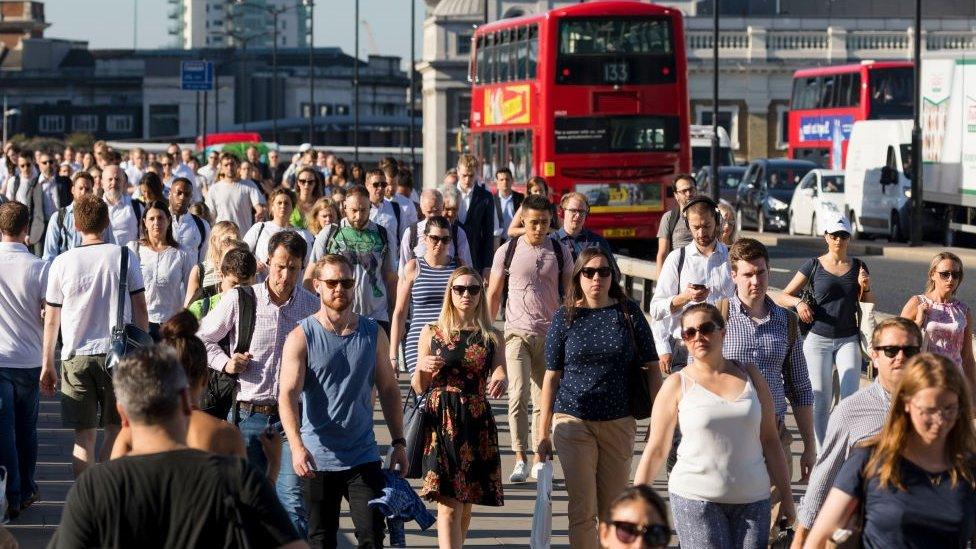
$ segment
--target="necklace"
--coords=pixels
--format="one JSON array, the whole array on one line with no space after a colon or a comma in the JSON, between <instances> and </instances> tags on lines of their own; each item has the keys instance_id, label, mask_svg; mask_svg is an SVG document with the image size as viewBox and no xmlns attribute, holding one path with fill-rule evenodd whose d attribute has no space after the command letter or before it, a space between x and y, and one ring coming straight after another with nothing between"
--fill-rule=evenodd
<instances>
[{"instance_id":1,"label":"necklace","mask_svg":"<svg viewBox=\"0 0 976 549\"><path fill-rule=\"evenodd\" d=\"M343 326L341 330L337 329L334 323L329 319L328 315L323 316L329 325L328 329L334 333L337 337L342 337L342 332L350 328L352 321L346 322Z\"/></svg>"}]
</instances>

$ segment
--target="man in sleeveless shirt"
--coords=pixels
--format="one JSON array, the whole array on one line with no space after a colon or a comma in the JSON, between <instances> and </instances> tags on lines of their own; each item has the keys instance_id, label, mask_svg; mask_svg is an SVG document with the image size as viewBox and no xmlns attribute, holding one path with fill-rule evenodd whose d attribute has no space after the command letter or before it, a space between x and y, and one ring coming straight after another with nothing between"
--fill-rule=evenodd
<instances>
[{"instance_id":1,"label":"man in sleeveless shirt","mask_svg":"<svg viewBox=\"0 0 976 549\"><path fill-rule=\"evenodd\" d=\"M305 503L308 510L308 534L313 547L336 547L341 499L348 501L359 547L383 547L384 523L382 513L367 506L370 500L380 496L385 485L372 417L372 392L375 385L392 440L392 467L405 471L407 467L400 392L389 359L389 341L375 320L355 313L352 309L354 287L353 266L344 256L329 253L315 264L313 283L322 303L319 311L301 322L288 336L282 354L280 411L283 425L290 446L293 469L303 479Z\"/></svg>"}]
</instances>

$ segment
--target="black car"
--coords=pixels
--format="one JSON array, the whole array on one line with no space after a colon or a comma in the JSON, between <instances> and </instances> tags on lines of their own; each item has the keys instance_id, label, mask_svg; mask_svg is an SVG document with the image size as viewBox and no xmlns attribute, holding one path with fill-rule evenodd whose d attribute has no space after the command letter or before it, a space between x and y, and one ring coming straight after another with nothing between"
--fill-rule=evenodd
<instances>
[{"instance_id":1,"label":"black car","mask_svg":"<svg viewBox=\"0 0 976 549\"><path fill-rule=\"evenodd\" d=\"M809 171L818 167L815 163L803 160L771 159L756 159L750 163L737 190L734 205L736 209L736 227L741 231L746 225L756 228L760 233L769 230L785 231L789 224L788 213L791 200L798 183Z\"/></svg>"},{"instance_id":2,"label":"black car","mask_svg":"<svg viewBox=\"0 0 976 549\"><path fill-rule=\"evenodd\" d=\"M736 203L736 194L740 183L746 171L746 166L720 166L718 175L719 185L719 193L720 201L732 205ZM704 166L698 172L695 177L696 181L696 186L700 195L711 196L709 181L710 177L710 166Z\"/></svg>"}]
</instances>

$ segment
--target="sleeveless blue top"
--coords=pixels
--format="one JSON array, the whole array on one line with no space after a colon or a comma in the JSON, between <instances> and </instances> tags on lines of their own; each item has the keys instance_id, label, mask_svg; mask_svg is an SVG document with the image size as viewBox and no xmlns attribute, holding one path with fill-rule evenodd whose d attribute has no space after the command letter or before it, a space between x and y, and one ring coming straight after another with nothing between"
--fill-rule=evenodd
<instances>
[{"instance_id":1,"label":"sleeveless blue top","mask_svg":"<svg viewBox=\"0 0 976 549\"><path fill-rule=\"evenodd\" d=\"M304 379L301 435L303 443L313 458L317 471L341 471L380 459L373 428L372 392L376 361L377 321L359 315L357 331L341 337L325 329L313 315L299 322L307 341L307 365Z\"/></svg>"}]
</instances>

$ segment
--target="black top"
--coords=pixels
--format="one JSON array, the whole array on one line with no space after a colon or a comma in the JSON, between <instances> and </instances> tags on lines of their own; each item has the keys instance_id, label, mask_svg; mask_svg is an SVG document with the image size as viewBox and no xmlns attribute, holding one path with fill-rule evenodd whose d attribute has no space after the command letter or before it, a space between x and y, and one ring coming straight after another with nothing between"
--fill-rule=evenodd
<instances>
[{"instance_id":1,"label":"black top","mask_svg":"<svg viewBox=\"0 0 976 549\"><path fill-rule=\"evenodd\" d=\"M636 340L636 351L630 340L630 332L624 317L616 305L596 309L576 308L571 325L567 326L565 307L559 307L553 319L545 341L546 370L562 371L562 378L556 397L554 411L585 420L602 421L618 419L630 415L628 381L628 370L631 366L635 350L641 364L657 360L652 334L646 318L635 302L628 300L625 305L632 321Z\"/></svg>"},{"instance_id":2,"label":"black top","mask_svg":"<svg viewBox=\"0 0 976 549\"><path fill-rule=\"evenodd\" d=\"M907 490L902 491L892 486L882 489L876 476L871 478L867 484L865 521L862 540L864 548L965 548L968 540L972 537L976 523L976 490L961 479L954 488L947 473L931 474L909 460L901 458L901 481ZM838 474L834 486L864 503L865 499L862 471L870 456L870 449L857 447L852 452Z\"/></svg>"},{"instance_id":3,"label":"black top","mask_svg":"<svg viewBox=\"0 0 976 549\"><path fill-rule=\"evenodd\" d=\"M192 449L185 449L142 456L128 456L98 465L85 471L69 491L61 522L48 548L81 548L100 547L148 549L152 548L241 547L240 535L246 535L251 548L277 547L299 538L278 500L275 491L260 472L241 458L219 456ZM244 526L244 533L235 524Z\"/></svg>"},{"instance_id":4,"label":"black top","mask_svg":"<svg viewBox=\"0 0 976 549\"><path fill-rule=\"evenodd\" d=\"M480 272L491 267L494 251L494 232L495 216L493 195L476 183L471 195L470 204L467 209L465 221L461 225L464 230L468 240L473 267Z\"/></svg>"},{"instance_id":5,"label":"black top","mask_svg":"<svg viewBox=\"0 0 976 549\"><path fill-rule=\"evenodd\" d=\"M851 268L844 274L840 276L835 275L826 270L818 258L812 258L804 263L799 270L812 284L812 290L817 302L813 305L814 320L810 332L826 338L835 339L850 337L860 333L856 317L859 310L860 286L858 282L859 270L863 262L855 258L851 258Z\"/></svg>"}]
</instances>

